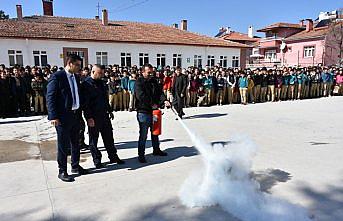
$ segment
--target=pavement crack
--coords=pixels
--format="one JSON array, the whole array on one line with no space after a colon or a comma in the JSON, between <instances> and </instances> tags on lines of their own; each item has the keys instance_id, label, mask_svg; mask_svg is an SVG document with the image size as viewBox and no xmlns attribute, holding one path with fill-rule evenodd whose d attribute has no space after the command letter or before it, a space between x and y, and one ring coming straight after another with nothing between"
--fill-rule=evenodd
<instances>
[{"instance_id":1,"label":"pavement crack","mask_svg":"<svg viewBox=\"0 0 343 221\"><path fill-rule=\"evenodd\" d=\"M53 200L53 196L52 191L49 187L48 177L47 172L47 170L44 164L42 154L41 141L40 137L39 130L37 122L35 122L37 137L37 141L39 150L39 154L41 161L42 166L43 168L44 174L46 185L48 192L49 199L51 207L52 216L51 219L52 221L55 220L55 216Z\"/></svg>"}]
</instances>

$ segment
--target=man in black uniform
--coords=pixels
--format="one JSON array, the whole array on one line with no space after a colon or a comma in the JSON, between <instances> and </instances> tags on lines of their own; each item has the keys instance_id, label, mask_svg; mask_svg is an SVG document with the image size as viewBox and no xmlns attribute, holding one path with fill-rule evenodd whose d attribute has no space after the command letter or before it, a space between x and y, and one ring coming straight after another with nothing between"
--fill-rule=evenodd
<instances>
[{"instance_id":1,"label":"man in black uniform","mask_svg":"<svg viewBox=\"0 0 343 221\"><path fill-rule=\"evenodd\" d=\"M6 76L5 72L0 72L0 118L4 118L8 117L8 113L9 113L8 109L9 103L10 89L8 84L6 80L7 77Z\"/></svg>"},{"instance_id":2,"label":"man in black uniform","mask_svg":"<svg viewBox=\"0 0 343 221\"><path fill-rule=\"evenodd\" d=\"M80 120L80 130L79 141L80 149L83 150L89 150L89 146L85 144L85 132L86 126L85 121L83 117L81 117ZM89 75L89 69L88 67L84 67L82 71L81 70L79 74L80 80L80 84L82 84Z\"/></svg>"},{"instance_id":3,"label":"man in black uniform","mask_svg":"<svg viewBox=\"0 0 343 221\"><path fill-rule=\"evenodd\" d=\"M163 104L168 107L171 106L169 101L167 101L162 89L155 78L151 76L153 71L153 67L149 64L145 64L143 68L144 68L143 76L138 78L136 82L135 89L136 102L137 114L137 118L139 125L139 130L138 153L139 157L138 159L140 163L146 163L145 154L145 148L147 136L149 128L151 132L151 137L153 148L153 155L158 156L167 156L167 153L160 150L160 145L158 136L152 134L153 121L153 117L152 113L154 109L158 109Z\"/></svg>"},{"instance_id":4,"label":"man in black uniform","mask_svg":"<svg viewBox=\"0 0 343 221\"><path fill-rule=\"evenodd\" d=\"M188 85L187 82L187 78L186 76L182 74L181 69L180 67L177 67L175 73L177 74L176 75L172 89L173 99L173 105L175 108L180 118L184 115L183 108L185 103L185 99L186 91Z\"/></svg>"},{"instance_id":5,"label":"man in black uniform","mask_svg":"<svg viewBox=\"0 0 343 221\"><path fill-rule=\"evenodd\" d=\"M105 167L101 162L102 155L97 146L99 135L100 132L110 161L110 163L124 164L124 162L118 157L116 148L115 148L113 136L113 130L112 125L110 119L114 119L113 111L110 107L108 99L108 93L107 88L102 78L104 75L104 69L99 65L94 65L91 72L91 76L87 77L82 84L82 93L84 96L84 101L83 105L84 115L87 121L88 128L89 134L89 146L93 159L93 161L97 169Z\"/></svg>"}]
</instances>

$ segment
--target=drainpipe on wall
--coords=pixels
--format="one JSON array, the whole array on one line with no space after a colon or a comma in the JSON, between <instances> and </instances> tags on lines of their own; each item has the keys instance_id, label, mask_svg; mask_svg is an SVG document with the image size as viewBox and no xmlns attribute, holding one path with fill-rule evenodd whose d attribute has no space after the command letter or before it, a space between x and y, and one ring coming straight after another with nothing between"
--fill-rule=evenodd
<instances>
[{"instance_id":1,"label":"drainpipe on wall","mask_svg":"<svg viewBox=\"0 0 343 221\"><path fill-rule=\"evenodd\" d=\"M203 67L202 68L206 67L208 58L208 52L209 46L206 46L205 51L205 56L204 61L202 65Z\"/></svg>"},{"instance_id":2,"label":"drainpipe on wall","mask_svg":"<svg viewBox=\"0 0 343 221\"><path fill-rule=\"evenodd\" d=\"M29 39L27 38L25 39L26 43L26 57L28 58L24 58L23 56L23 65L25 65L23 66L28 65L32 66L32 64L33 64L31 59L33 58L30 56L30 48ZM26 64L25 64L25 60L29 62L26 62ZM23 54L24 56L24 53Z\"/></svg>"},{"instance_id":3,"label":"drainpipe on wall","mask_svg":"<svg viewBox=\"0 0 343 221\"><path fill-rule=\"evenodd\" d=\"M298 52L297 55L297 66L299 66L299 50L296 52Z\"/></svg>"},{"instance_id":4,"label":"drainpipe on wall","mask_svg":"<svg viewBox=\"0 0 343 221\"><path fill-rule=\"evenodd\" d=\"M327 35L325 35L324 40L323 48L322 59L321 58L322 62L322 66L325 66L325 59L326 49L327 39Z\"/></svg>"}]
</instances>

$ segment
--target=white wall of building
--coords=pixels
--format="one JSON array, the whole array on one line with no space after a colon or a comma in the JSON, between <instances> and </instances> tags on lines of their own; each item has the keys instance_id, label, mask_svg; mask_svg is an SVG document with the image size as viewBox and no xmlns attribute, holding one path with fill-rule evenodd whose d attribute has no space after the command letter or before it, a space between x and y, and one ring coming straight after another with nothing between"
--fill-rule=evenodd
<instances>
[{"instance_id":1,"label":"white wall of building","mask_svg":"<svg viewBox=\"0 0 343 221\"><path fill-rule=\"evenodd\" d=\"M9 61L8 50L20 50L23 54L23 61L24 65L34 66L33 51L47 51L48 63L51 65L63 66L63 47L78 48L88 48L88 61L91 65L96 63L96 52L108 52L108 64L120 64L120 53L131 53L132 61L132 65L139 65L139 53L149 53L149 61L153 66L157 66L157 54L166 54L166 65L172 66L173 62L172 54L182 54L182 67L194 66L194 55L201 55L203 67L207 64L207 55L215 55L215 64L219 63L219 56L227 56L228 60L228 67L231 67L232 63L232 57L236 56L240 57L240 48L209 47L193 46L168 45L148 44L109 43L97 42L80 42L66 41L44 40L16 39L0 39L0 63L9 66Z\"/></svg>"}]
</instances>

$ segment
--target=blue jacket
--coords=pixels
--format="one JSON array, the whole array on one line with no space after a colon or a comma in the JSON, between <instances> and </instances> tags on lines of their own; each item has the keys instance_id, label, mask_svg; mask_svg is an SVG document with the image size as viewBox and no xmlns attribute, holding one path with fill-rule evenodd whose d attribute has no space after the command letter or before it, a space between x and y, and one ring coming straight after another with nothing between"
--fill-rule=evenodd
<instances>
[{"instance_id":1,"label":"blue jacket","mask_svg":"<svg viewBox=\"0 0 343 221\"><path fill-rule=\"evenodd\" d=\"M329 82L332 83L334 82L334 73L330 72L332 73L329 73Z\"/></svg>"},{"instance_id":2,"label":"blue jacket","mask_svg":"<svg viewBox=\"0 0 343 221\"><path fill-rule=\"evenodd\" d=\"M321 77L323 82L326 83L330 82L330 74L328 73L322 72Z\"/></svg>"},{"instance_id":3,"label":"blue jacket","mask_svg":"<svg viewBox=\"0 0 343 221\"><path fill-rule=\"evenodd\" d=\"M48 113L48 119L50 120L59 119L62 125L66 123L71 120L74 120L75 116L72 111L72 107L73 101L71 89L67 77L67 73L63 70L57 72L53 74L49 80L47 87L47 91L46 98ZM79 78L76 74L75 76L77 83L79 96L80 100L80 107L76 114L81 115L82 97L80 90L80 82Z\"/></svg>"},{"instance_id":4,"label":"blue jacket","mask_svg":"<svg viewBox=\"0 0 343 221\"><path fill-rule=\"evenodd\" d=\"M290 77L289 75L284 75L286 76L282 76L282 85L288 86L289 85Z\"/></svg>"},{"instance_id":5,"label":"blue jacket","mask_svg":"<svg viewBox=\"0 0 343 221\"><path fill-rule=\"evenodd\" d=\"M239 88L247 88L248 86L248 82L247 77L240 77L239 80Z\"/></svg>"},{"instance_id":6,"label":"blue jacket","mask_svg":"<svg viewBox=\"0 0 343 221\"><path fill-rule=\"evenodd\" d=\"M208 89L212 89L213 85L213 80L211 76L207 77L209 78L204 77L203 80L203 82L204 88Z\"/></svg>"},{"instance_id":7,"label":"blue jacket","mask_svg":"<svg viewBox=\"0 0 343 221\"><path fill-rule=\"evenodd\" d=\"M130 79L128 84L128 88L129 92L134 93L135 90L135 86L136 80Z\"/></svg>"},{"instance_id":8,"label":"blue jacket","mask_svg":"<svg viewBox=\"0 0 343 221\"><path fill-rule=\"evenodd\" d=\"M289 82L290 85L293 85L297 83L297 76L295 75L290 75Z\"/></svg>"},{"instance_id":9,"label":"blue jacket","mask_svg":"<svg viewBox=\"0 0 343 221\"><path fill-rule=\"evenodd\" d=\"M305 83L305 75L303 72L301 73L297 76L298 81L298 84L302 84Z\"/></svg>"},{"instance_id":10,"label":"blue jacket","mask_svg":"<svg viewBox=\"0 0 343 221\"><path fill-rule=\"evenodd\" d=\"M130 77L123 77L121 80L121 87L125 90L127 91L128 90L129 78Z\"/></svg>"}]
</instances>

